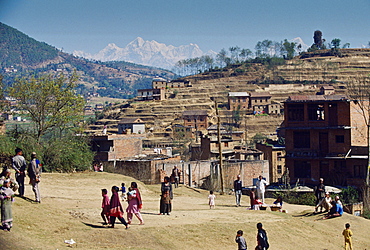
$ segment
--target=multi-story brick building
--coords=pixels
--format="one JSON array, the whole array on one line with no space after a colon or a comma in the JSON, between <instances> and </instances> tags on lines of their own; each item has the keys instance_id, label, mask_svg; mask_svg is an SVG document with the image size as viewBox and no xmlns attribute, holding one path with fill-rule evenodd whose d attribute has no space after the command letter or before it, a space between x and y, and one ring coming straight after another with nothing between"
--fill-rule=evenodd
<instances>
[{"instance_id":1,"label":"multi-story brick building","mask_svg":"<svg viewBox=\"0 0 370 250\"><path fill-rule=\"evenodd\" d=\"M245 111L249 110L250 106L249 101L249 94L246 92L229 92L228 98L229 110L236 110Z\"/></svg>"},{"instance_id":2,"label":"multi-story brick building","mask_svg":"<svg viewBox=\"0 0 370 250\"><path fill-rule=\"evenodd\" d=\"M286 166L289 170L291 181L301 180L308 183L317 181L321 177L325 178L325 183L333 185L361 185L366 176L367 164L367 157L366 152L367 142L366 133L367 127L365 123L358 104L342 95L309 95L305 96L292 96L285 102L284 111L285 118L284 123L286 154Z\"/></svg>"},{"instance_id":3,"label":"multi-story brick building","mask_svg":"<svg viewBox=\"0 0 370 250\"><path fill-rule=\"evenodd\" d=\"M208 127L209 126L208 121L208 114L206 110L188 110L183 112L182 117L184 121L184 126L189 127L194 127L196 131L202 130L206 130Z\"/></svg>"},{"instance_id":4,"label":"multi-story brick building","mask_svg":"<svg viewBox=\"0 0 370 250\"><path fill-rule=\"evenodd\" d=\"M271 141L264 143L257 143L255 147L263 152L264 160L268 160L269 162L269 170L270 178L269 178L271 182L281 182L281 178L285 171L285 146L279 144L276 142Z\"/></svg>"},{"instance_id":5,"label":"multi-story brick building","mask_svg":"<svg viewBox=\"0 0 370 250\"><path fill-rule=\"evenodd\" d=\"M250 106L253 110L255 112L261 112L268 113L268 105L272 104L271 103L271 94L267 92L251 92L250 95Z\"/></svg>"}]
</instances>

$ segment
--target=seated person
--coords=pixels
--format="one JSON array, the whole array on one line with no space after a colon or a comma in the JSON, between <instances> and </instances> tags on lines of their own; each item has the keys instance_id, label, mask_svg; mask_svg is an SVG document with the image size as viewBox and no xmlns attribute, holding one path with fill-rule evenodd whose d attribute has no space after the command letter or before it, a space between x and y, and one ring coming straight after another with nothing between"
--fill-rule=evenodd
<instances>
[{"instance_id":1,"label":"seated person","mask_svg":"<svg viewBox=\"0 0 370 250\"><path fill-rule=\"evenodd\" d=\"M320 201L315 208L315 210L316 212L318 207L323 207L325 210L325 212L328 212L332 207L331 203L332 199L329 192L326 192L325 194L325 198Z\"/></svg>"},{"instance_id":2,"label":"seated person","mask_svg":"<svg viewBox=\"0 0 370 250\"><path fill-rule=\"evenodd\" d=\"M329 211L329 213L322 219L328 219L330 218L342 216L343 212L343 207L337 203L335 202L337 201L332 201L331 203L332 207Z\"/></svg>"},{"instance_id":3,"label":"seated person","mask_svg":"<svg viewBox=\"0 0 370 250\"><path fill-rule=\"evenodd\" d=\"M282 207L283 203L283 201L281 196L280 196L272 203L276 206Z\"/></svg>"}]
</instances>

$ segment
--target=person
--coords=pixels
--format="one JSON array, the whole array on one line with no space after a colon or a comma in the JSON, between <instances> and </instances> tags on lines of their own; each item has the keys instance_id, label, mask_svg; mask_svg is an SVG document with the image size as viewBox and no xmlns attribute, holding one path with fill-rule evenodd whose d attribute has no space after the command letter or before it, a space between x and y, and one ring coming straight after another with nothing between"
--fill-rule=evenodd
<instances>
[{"instance_id":1,"label":"person","mask_svg":"<svg viewBox=\"0 0 370 250\"><path fill-rule=\"evenodd\" d=\"M266 180L265 181L261 175L258 178L257 182L256 183L257 191L257 195L258 199L260 199L264 204L264 196L265 190L265 186L269 185L269 184Z\"/></svg>"},{"instance_id":2,"label":"person","mask_svg":"<svg viewBox=\"0 0 370 250\"><path fill-rule=\"evenodd\" d=\"M180 172L181 171L177 168L176 164L172 170L172 178L174 179L174 183L176 189L177 188L179 184Z\"/></svg>"},{"instance_id":3,"label":"person","mask_svg":"<svg viewBox=\"0 0 370 250\"><path fill-rule=\"evenodd\" d=\"M210 209L215 208L215 200L216 196L215 196L213 191L210 191L210 193L208 197Z\"/></svg>"},{"instance_id":4,"label":"person","mask_svg":"<svg viewBox=\"0 0 370 250\"><path fill-rule=\"evenodd\" d=\"M132 182L128 192L127 195L128 202L128 206L126 210L127 214L127 220L128 224L131 224L132 223L133 213L137 217L140 222L140 225L144 225L144 221L143 220L140 212L141 206L141 198L139 190L138 191L136 182Z\"/></svg>"},{"instance_id":5,"label":"person","mask_svg":"<svg viewBox=\"0 0 370 250\"><path fill-rule=\"evenodd\" d=\"M332 201L331 203L332 207L329 211L329 213L322 219L327 219L335 217L339 217L342 216L343 212L343 207L339 204L335 202L337 201Z\"/></svg>"},{"instance_id":6,"label":"person","mask_svg":"<svg viewBox=\"0 0 370 250\"><path fill-rule=\"evenodd\" d=\"M11 170L9 169L5 169L2 174L2 177L0 179L0 186L2 186L5 180L8 180L10 184L10 187L14 192L18 190L19 187L16 181L12 178L11 177Z\"/></svg>"},{"instance_id":7,"label":"person","mask_svg":"<svg viewBox=\"0 0 370 250\"><path fill-rule=\"evenodd\" d=\"M250 192L250 202L251 210L258 210L255 208L258 208L254 205L256 205L256 197L255 190L253 187Z\"/></svg>"},{"instance_id":8,"label":"person","mask_svg":"<svg viewBox=\"0 0 370 250\"><path fill-rule=\"evenodd\" d=\"M13 200L14 192L10 187L10 182L7 180L5 180L2 187L1 188L0 192L1 210L1 215L2 229L6 231L10 231L12 227L13 218L12 217L12 204Z\"/></svg>"},{"instance_id":9,"label":"person","mask_svg":"<svg viewBox=\"0 0 370 250\"><path fill-rule=\"evenodd\" d=\"M104 169L102 161L99 165L98 170L98 172L103 172Z\"/></svg>"},{"instance_id":10,"label":"person","mask_svg":"<svg viewBox=\"0 0 370 250\"><path fill-rule=\"evenodd\" d=\"M108 227L113 228L114 228L116 218L118 218L121 222L121 223L125 225L126 229L130 228L128 226L128 225L123 217L123 212L122 205L121 205L118 193L119 189L117 186L113 186L111 190L112 192L112 194L110 202L110 224L112 224Z\"/></svg>"},{"instance_id":11,"label":"person","mask_svg":"<svg viewBox=\"0 0 370 250\"><path fill-rule=\"evenodd\" d=\"M332 206L331 203L332 200L329 192L326 192L325 194L325 198L320 201L316 206L315 209L315 213L320 205L320 207L324 207L326 213L327 212L331 209Z\"/></svg>"},{"instance_id":12,"label":"person","mask_svg":"<svg viewBox=\"0 0 370 250\"><path fill-rule=\"evenodd\" d=\"M237 233L235 240L238 245L238 250L247 250L247 244L245 238L243 236L243 232L242 230L238 230Z\"/></svg>"},{"instance_id":13,"label":"person","mask_svg":"<svg viewBox=\"0 0 370 250\"><path fill-rule=\"evenodd\" d=\"M322 213L323 206L321 200L325 198L325 186L323 182L324 182L323 178L320 178L319 183L316 187L315 189L316 203L317 204L315 208L315 212L318 212L319 203L320 205L320 210Z\"/></svg>"},{"instance_id":14,"label":"person","mask_svg":"<svg viewBox=\"0 0 370 250\"><path fill-rule=\"evenodd\" d=\"M104 223L102 224L107 225L110 220L109 221L110 209L110 201L108 196L108 192L107 189L102 189L102 198L103 196L102 203L102 209L101 216L104 222Z\"/></svg>"},{"instance_id":15,"label":"person","mask_svg":"<svg viewBox=\"0 0 370 250\"><path fill-rule=\"evenodd\" d=\"M339 196L336 196L335 199L336 204L339 204L342 208L343 206L343 205L341 201L340 200Z\"/></svg>"},{"instance_id":16,"label":"person","mask_svg":"<svg viewBox=\"0 0 370 250\"><path fill-rule=\"evenodd\" d=\"M263 250L267 250L269 247L268 239L266 231L263 228L263 227L262 223L257 223L257 227L258 231L257 236L257 245L256 249Z\"/></svg>"},{"instance_id":17,"label":"person","mask_svg":"<svg viewBox=\"0 0 370 250\"><path fill-rule=\"evenodd\" d=\"M242 184L241 177L242 176L238 175L236 180L234 182L234 189L236 200L236 206L240 206L241 199L242 193Z\"/></svg>"},{"instance_id":18,"label":"person","mask_svg":"<svg viewBox=\"0 0 370 250\"><path fill-rule=\"evenodd\" d=\"M121 183L121 190L120 191L122 192L121 197L122 201L126 201L126 190L125 183Z\"/></svg>"},{"instance_id":19,"label":"person","mask_svg":"<svg viewBox=\"0 0 370 250\"><path fill-rule=\"evenodd\" d=\"M352 244L352 238L350 238L354 235L353 234L350 228L350 224L348 223L345 224L345 229L343 230L342 235L344 236L345 246L345 250L350 249L348 250L352 250L353 249Z\"/></svg>"},{"instance_id":20,"label":"person","mask_svg":"<svg viewBox=\"0 0 370 250\"><path fill-rule=\"evenodd\" d=\"M165 177L164 178L164 182L161 183L161 193L160 210L160 214L165 214L166 212L168 216L169 215L172 210L172 203L173 195L172 186L170 182L170 178L167 176ZM166 193L168 194L169 200L169 204L167 204L168 200L168 198L164 199Z\"/></svg>"},{"instance_id":21,"label":"person","mask_svg":"<svg viewBox=\"0 0 370 250\"><path fill-rule=\"evenodd\" d=\"M25 188L24 185L25 173L27 165L25 158L23 157L23 153L22 149L18 148L16 148L15 151L16 155L12 158L12 167L16 172L16 180L19 186L18 192L19 190L19 196L23 197Z\"/></svg>"},{"instance_id":22,"label":"person","mask_svg":"<svg viewBox=\"0 0 370 250\"><path fill-rule=\"evenodd\" d=\"M32 185L32 189L35 194L35 201L38 203L42 202L41 201L40 193L38 185L40 181L41 175L41 169L40 162L36 157L36 153L34 152L32 152L31 157L31 161L29 164L28 170L27 170L29 178L30 178L30 184Z\"/></svg>"}]
</instances>

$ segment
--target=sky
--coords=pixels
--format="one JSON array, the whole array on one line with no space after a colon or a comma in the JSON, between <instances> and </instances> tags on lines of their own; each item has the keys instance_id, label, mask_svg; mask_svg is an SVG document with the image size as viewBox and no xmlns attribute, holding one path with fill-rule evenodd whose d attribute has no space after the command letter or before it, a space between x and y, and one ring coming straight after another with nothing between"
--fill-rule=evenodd
<instances>
[{"instance_id":1,"label":"sky","mask_svg":"<svg viewBox=\"0 0 370 250\"><path fill-rule=\"evenodd\" d=\"M253 50L257 42L267 39L277 41L299 37L308 45L313 44L313 34L315 30L321 30L326 41L330 41L335 38L341 39L341 44L350 43L350 48L359 48L370 43L370 0L262 0L258 1L246 0L112 0L0 0L0 21L18 30L39 41L45 42L71 54L75 49L90 53L96 53L111 43L115 43L118 47L123 47L136 38L141 37L145 40L152 40L174 46L186 45L191 43L196 44L205 52L211 50L218 52L222 49L237 46Z\"/></svg>"}]
</instances>

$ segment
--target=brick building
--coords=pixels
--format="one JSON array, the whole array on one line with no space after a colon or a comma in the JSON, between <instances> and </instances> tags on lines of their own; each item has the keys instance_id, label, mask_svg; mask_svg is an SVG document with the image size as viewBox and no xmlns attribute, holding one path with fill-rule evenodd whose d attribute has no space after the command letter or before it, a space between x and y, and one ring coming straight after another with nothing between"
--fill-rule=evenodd
<instances>
[{"instance_id":1,"label":"brick building","mask_svg":"<svg viewBox=\"0 0 370 250\"><path fill-rule=\"evenodd\" d=\"M255 112L261 112L268 113L268 105L272 104L271 103L271 94L268 92L251 92L250 95L249 100L250 98L250 106L253 110Z\"/></svg>"},{"instance_id":2,"label":"brick building","mask_svg":"<svg viewBox=\"0 0 370 250\"><path fill-rule=\"evenodd\" d=\"M182 117L184 121L184 126L187 127L194 127L196 131L197 130L206 130L208 127L209 126L208 121L208 114L206 110L188 110L183 112Z\"/></svg>"},{"instance_id":3,"label":"brick building","mask_svg":"<svg viewBox=\"0 0 370 250\"><path fill-rule=\"evenodd\" d=\"M285 102L284 111L284 125L285 135L286 157L286 166L289 170L291 180L295 181L299 179L308 183L316 181L321 177L325 178L325 183L332 185L361 185L366 176L367 162L366 149L367 145L366 130L367 128L357 103L349 100L346 96L340 95L308 95L306 96L292 96Z\"/></svg>"},{"instance_id":4,"label":"brick building","mask_svg":"<svg viewBox=\"0 0 370 250\"><path fill-rule=\"evenodd\" d=\"M142 150L142 140L145 137L138 135L128 135L115 134L111 135L95 135L91 137L91 143L92 151L96 152L94 160L97 161L113 161L135 156L141 154Z\"/></svg>"},{"instance_id":5,"label":"brick building","mask_svg":"<svg viewBox=\"0 0 370 250\"><path fill-rule=\"evenodd\" d=\"M132 118L128 117L130 118L122 118L118 124L118 133L121 134L144 134L145 132L145 123L139 118Z\"/></svg>"},{"instance_id":6,"label":"brick building","mask_svg":"<svg viewBox=\"0 0 370 250\"><path fill-rule=\"evenodd\" d=\"M156 89L140 89L139 88L137 97L136 97L138 101L159 100L165 100L165 89L159 88Z\"/></svg>"},{"instance_id":7,"label":"brick building","mask_svg":"<svg viewBox=\"0 0 370 250\"><path fill-rule=\"evenodd\" d=\"M276 142L270 142L266 143L257 143L255 147L263 152L263 159L269 161L269 174L270 174L269 178L271 182L281 182L281 178L284 173L285 169L285 146L281 145Z\"/></svg>"},{"instance_id":8,"label":"brick building","mask_svg":"<svg viewBox=\"0 0 370 250\"><path fill-rule=\"evenodd\" d=\"M228 99L229 110L236 110L245 111L249 110L250 106L249 101L249 94L246 92L229 92Z\"/></svg>"}]
</instances>

